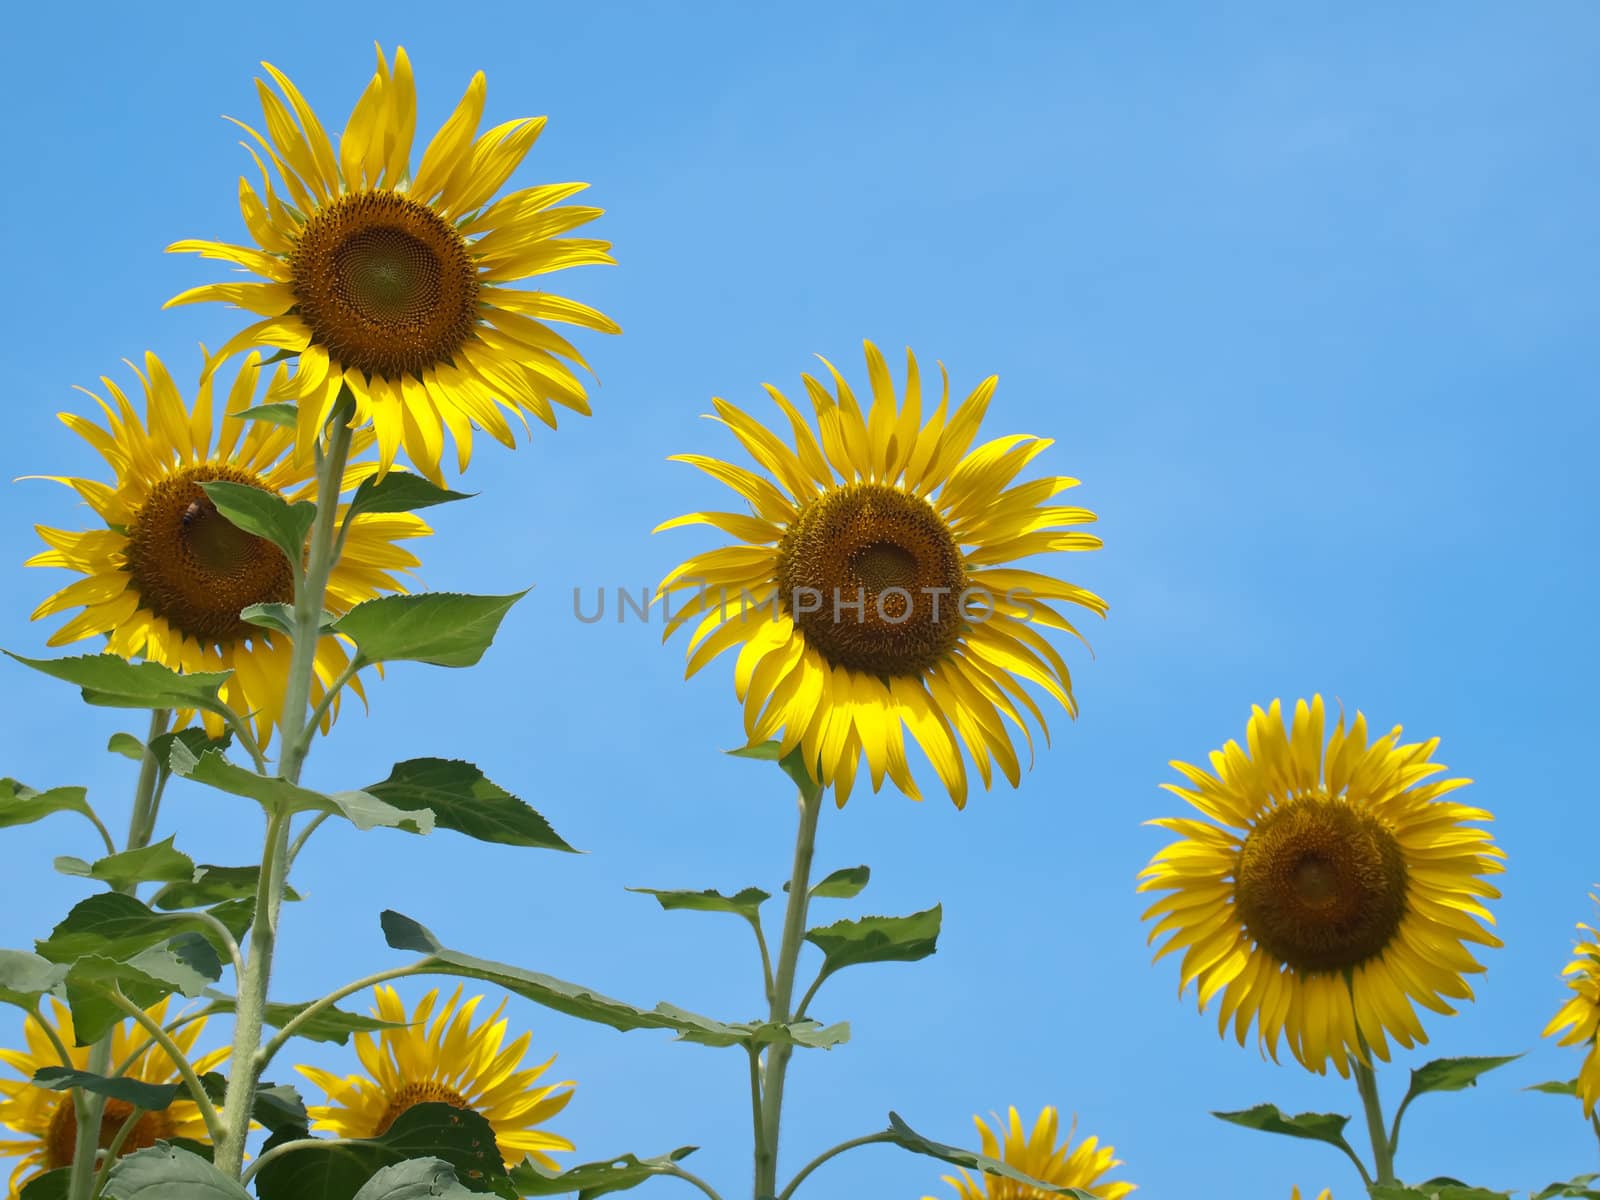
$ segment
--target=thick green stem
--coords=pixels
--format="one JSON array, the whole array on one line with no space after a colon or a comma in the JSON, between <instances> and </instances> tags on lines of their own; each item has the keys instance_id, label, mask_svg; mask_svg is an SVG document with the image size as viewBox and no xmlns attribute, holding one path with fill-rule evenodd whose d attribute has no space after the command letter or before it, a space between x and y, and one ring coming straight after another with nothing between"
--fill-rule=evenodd
<instances>
[{"instance_id":1,"label":"thick green stem","mask_svg":"<svg viewBox=\"0 0 1600 1200\"><path fill-rule=\"evenodd\" d=\"M71 1172L68 1185L68 1200L90 1200L95 1186L97 1153L105 1101L103 1096L78 1089L72 1092L76 1125L76 1132ZM126 849L137 849L148 845L155 826L162 770L149 746L150 742L166 731L170 718L169 710L160 709L152 712L130 817ZM92 1074L107 1075L112 1064L112 1036L108 1034L90 1048L86 1069ZM137 889L131 885L118 890L131 894Z\"/></svg>"},{"instance_id":2,"label":"thick green stem","mask_svg":"<svg viewBox=\"0 0 1600 1200\"><path fill-rule=\"evenodd\" d=\"M1375 1072L1370 1064L1353 1058L1351 1064L1362 1102L1374 1154L1375 1182L1381 1184L1396 1183L1393 1164L1393 1148L1386 1132Z\"/></svg>"},{"instance_id":3,"label":"thick green stem","mask_svg":"<svg viewBox=\"0 0 1600 1200\"><path fill-rule=\"evenodd\" d=\"M216 1148L215 1166L236 1179L241 1170L255 1094L262 1067L259 1051L289 857L289 814L280 808L270 815L261 861L248 957L238 983L234 1032L223 1111L224 1133ZM342 394L328 425L326 444L318 453L316 512L302 578L295 597L293 642L280 724L280 775L297 783L316 727L307 720L328 580L335 561L335 520L352 436L348 398Z\"/></svg>"},{"instance_id":4,"label":"thick green stem","mask_svg":"<svg viewBox=\"0 0 1600 1200\"><path fill-rule=\"evenodd\" d=\"M800 796L800 817L770 1010L770 1020L776 1023L790 1022L796 969L804 937L812 861L823 796L821 788L802 788ZM765 1069L761 1083L762 1131L755 1153L755 1200L775 1197L779 1138L786 1071L792 1047L774 1044L767 1047Z\"/></svg>"}]
</instances>

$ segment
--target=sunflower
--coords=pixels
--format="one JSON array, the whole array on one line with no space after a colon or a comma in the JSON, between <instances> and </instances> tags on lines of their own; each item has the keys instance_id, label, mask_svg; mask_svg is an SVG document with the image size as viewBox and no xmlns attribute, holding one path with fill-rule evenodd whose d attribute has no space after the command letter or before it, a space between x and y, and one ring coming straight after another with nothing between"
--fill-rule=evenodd
<instances>
[{"instance_id":1,"label":"sunflower","mask_svg":"<svg viewBox=\"0 0 1600 1200\"><path fill-rule=\"evenodd\" d=\"M10 1200L16 1200L22 1186L35 1175L71 1165L75 1145L77 1116L71 1092L45 1089L29 1083L38 1068L61 1065L59 1053L31 1015L25 1024L26 1053L0 1048L0 1061L21 1074L21 1080L0 1079L0 1124L22 1137L0 1141L0 1156L19 1159L10 1177ZM143 1113L124 1138L119 1154L127 1154L165 1139L209 1140L206 1126L195 1103L182 1088L167 1109ZM179 1070L164 1050L150 1041L146 1032L129 1019L115 1027L112 1037L112 1063L126 1077L155 1085L178 1081ZM53 1027L70 1055L72 1068L88 1070L90 1047L77 1046L69 1009L52 998ZM134 1110L126 1101L106 1099L98 1145L107 1149ZM171 1033L174 1041L187 1059L207 1022L199 1016ZM191 1060L198 1075L213 1069L228 1058L225 1048ZM168 1002L165 998L146 1011L153 1020L164 1024Z\"/></svg>"},{"instance_id":2,"label":"sunflower","mask_svg":"<svg viewBox=\"0 0 1600 1200\"><path fill-rule=\"evenodd\" d=\"M602 215L598 208L560 204L588 186L581 183L544 184L514 191L489 204L545 128L545 117L515 119L476 135L485 102L485 76L479 71L410 174L417 102L409 59L400 48L391 69L380 48L374 74L334 146L312 108L282 71L263 63L282 95L257 79L267 136L238 123L273 163L285 194L280 197L259 154L246 143L263 175L260 192L240 178L240 205L254 248L191 238L168 247L234 263L261 280L208 284L183 292L167 305L222 300L261 317L224 345L220 358L251 346L271 346L299 355L286 395L300 405L299 446L304 457L343 387L354 397L357 419L376 430L381 472L387 472L400 446L428 477L439 481L444 430L455 440L459 469L468 467L474 422L508 447L516 444L504 412L532 413L554 429L553 403L588 414L587 391L571 368L589 368L578 350L548 326L556 321L608 333L621 332L611 320L589 306L551 294L509 287L515 281L581 264L612 263L608 242L558 236Z\"/></svg>"},{"instance_id":3,"label":"sunflower","mask_svg":"<svg viewBox=\"0 0 1600 1200\"><path fill-rule=\"evenodd\" d=\"M1008 563L1039 553L1099 548L1098 537L1064 528L1094 521L1093 512L1050 502L1078 480L1054 475L1011 486L1014 479L1052 441L1029 435L1010 435L971 447L997 381L987 378L951 414L947 374L936 410L924 422L919 367L909 350L903 403L876 346L864 344L873 402L865 414L839 371L824 359L836 390L801 376L814 406L820 441L789 399L769 384L765 388L787 419L794 447L736 407L714 398L716 415L771 478L697 453L674 456L729 486L749 503L751 513L693 512L656 528L708 523L739 542L689 559L663 579L657 597L690 589L694 594L667 618L666 635L699 617L688 651L688 675L737 644L735 686L751 745L777 736L785 755L799 747L809 772L845 804L863 754L877 791L886 774L905 795L921 798L906 760L904 731L909 729L959 808L968 790L963 745L988 788L994 762L1014 787L1021 772L1006 717L1033 743L1026 717L1031 714L1049 739L1042 711L1022 680L1035 684L1075 716L1069 668L1040 628L1078 632L1048 601L1064 601L1103 616L1106 602L1087 590Z\"/></svg>"},{"instance_id":4,"label":"sunflower","mask_svg":"<svg viewBox=\"0 0 1600 1200\"><path fill-rule=\"evenodd\" d=\"M1317 1195L1316 1200L1332 1200L1331 1189L1324 1189ZM1301 1192L1297 1185L1292 1187L1291 1200L1301 1200Z\"/></svg>"},{"instance_id":5,"label":"sunflower","mask_svg":"<svg viewBox=\"0 0 1600 1200\"><path fill-rule=\"evenodd\" d=\"M1582 936L1575 947L1572 959L1562 973L1572 994L1544 1029L1542 1036L1548 1037L1565 1030L1557 1044L1567 1046L1582 1044L1587 1047L1577 1082L1586 1117L1592 1116L1600 1093L1600 1045L1595 1038L1600 1028L1600 932L1586 923L1578 923L1577 928ZM1591 900L1600 900L1591 893Z\"/></svg>"},{"instance_id":6,"label":"sunflower","mask_svg":"<svg viewBox=\"0 0 1600 1200\"><path fill-rule=\"evenodd\" d=\"M546 1151L571 1151L569 1140L536 1127L563 1110L572 1097L572 1081L532 1087L556 1056L533 1068L518 1069L532 1038L526 1032L502 1050L506 1029L503 1000L485 1022L473 1030L472 1017L483 996L474 996L461 1003L461 987L435 1012L439 991L429 990L409 1017L393 987L375 986L375 1017L400 1027L383 1031L377 1038L367 1032L356 1034L356 1050L367 1076L340 1077L314 1067L298 1066L298 1071L328 1094L330 1104L308 1108L317 1128L332 1131L341 1137L368 1138L383 1134L405 1110L419 1104L440 1102L477 1112L491 1124L503 1159L526 1154L548 1169L557 1167Z\"/></svg>"},{"instance_id":7,"label":"sunflower","mask_svg":"<svg viewBox=\"0 0 1600 1200\"><path fill-rule=\"evenodd\" d=\"M1426 780L1447 768L1430 760L1439 742L1400 744L1400 726L1369 745L1366 718L1358 712L1348 731L1342 714L1324 748L1324 707L1320 696L1296 704L1292 728L1285 729L1280 704L1252 711L1245 750L1232 741L1211 756L1212 773L1181 762L1172 763L1189 785L1162 785L1208 819L1174 818L1149 822L1180 835L1141 872L1139 890L1169 892L1146 910L1145 919L1159 917L1149 940L1172 933L1156 957L1183 949L1179 990L1196 981L1200 1008L1220 993L1219 1033L1232 1018L1241 1046L1253 1020L1261 1043L1275 1058L1280 1034L1303 1066L1323 1074L1330 1059L1343 1076L1352 1057L1366 1064L1366 1046L1388 1060L1387 1034L1406 1047L1427 1039L1412 1004L1453 1014L1447 999L1471 999L1465 975L1482 970L1465 943L1495 947L1501 943L1478 923L1494 921L1481 899L1500 896L1484 877L1504 870L1488 832L1465 823L1492 820L1489 813L1442 798L1471 781L1458 778Z\"/></svg>"},{"instance_id":8,"label":"sunflower","mask_svg":"<svg viewBox=\"0 0 1600 1200\"><path fill-rule=\"evenodd\" d=\"M264 745L281 711L291 649L284 638L240 620L240 610L254 603L288 603L294 599L290 563L277 547L226 522L198 485L217 480L255 486L291 501L315 498L314 468L293 457L294 431L237 415L251 406L258 374L257 355L249 355L234 381L220 423L213 418L212 372L207 370L188 408L166 368L155 354L146 354L146 371L137 372L146 397L144 422L114 381L101 377L116 406L90 392L105 414L105 427L71 412L59 418L105 458L115 477L111 484L79 477L46 476L73 488L95 513L100 527L78 531L36 527L49 548L27 560L27 565L65 568L86 576L50 596L31 615L38 620L79 606L83 609L48 639L54 647L104 633L108 652L127 658L141 656L182 671L232 671L220 697L240 714L252 714ZM331 573L325 606L337 614L384 591L404 590L396 574L417 566L417 559L396 542L430 533L429 526L410 514L361 514L350 523L342 554ZM328 636L318 644L312 699L349 663L340 641ZM343 485L351 488L374 470L371 463L348 468ZM222 720L209 712L204 718L209 731L220 736ZM363 431L352 442L356 451L371 446L372 433Z\"/></svg>"},{"instance_id":9,"label":"sunflower","mask_svg":"<svg viewBox=\"0 0 1600 1200\"><path fill-rule=\"evenodd\" d=\"M1107 1172L1121 1163L1114 1156L1114 1148L1090 1137L1072 1147L1073 1130L1057 1145L1058 1115L1054 1106L1044 1106L1030 1133L1025 1131L1016 1107L1010 1107L1003 1134L1001 1120L995 1115L993 1128L979 1117L973 1117L982 1141L982 1153L1044 1183L1082 1189L1103 1200L1118 1200L1135 1190L1135 1185L1125 1182L1096 1183ZM984 1175L980 1182L963 1169L958 1177L940 1177L957 1190L960 1200L1031 1200L1048 1196L1048 1192L993 1175Z\"/></svg>"}]
</instances>

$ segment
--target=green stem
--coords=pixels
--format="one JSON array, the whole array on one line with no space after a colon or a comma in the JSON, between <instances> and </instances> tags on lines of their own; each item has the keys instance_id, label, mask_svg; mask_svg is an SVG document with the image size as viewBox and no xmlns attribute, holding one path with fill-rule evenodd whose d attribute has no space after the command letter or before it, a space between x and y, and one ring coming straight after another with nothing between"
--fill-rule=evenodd
<instances>
[{"instance_id":1,"label":"green stem","mask_svg":"<svg viewBox=\"0 0 1600 1200\"><path fill-rule=\"evenodd\" d=\"M123 1119L106 1152L105 1157L93 1180L91 1195L98 1196L103 1188L111 1167L120 1153L127 1139L147 1110L134 1106Z\"/></svg>"},{"instance_id":2,"label":"green stem","mask_svg":"<svg viewBox=\"0 0 1600 1200\"><path fill-rule=\"evenodd\" d=\"M721 1196L707 1181L677 1165L673 1164L665 1168L663 1173L679 1178L693 1185L712 1200L722 1200Z\"/></svg>"},{"instance_id":3,"label":"green stem","mask_svg":"<svg viewBox=\"0 0 1600 1200\"><path fill-rule=\"evenodd\" d=\"M318 447L316 509L301 585L296 588L292 645L280 723L280 775L292 782L298 782L315 728L307 719L328 580L335 561L334 540L337 509L351 443L351 400L343 391L327 426L326 447ZM224 1134L217 1141L215 1166L236 1179L240 1174L261 1065L259 1055L279 918L287 876L290 815L281 807L270 814L261 861L248 957L237 991L233 1042L223 1108Z\"/></svg>"},{"instance_id":4,"label":"green stem","mask_svg":"<svg viewBox=\"0 0 1600 1200\"><path fill-rule=\"evenodd\" d=\"M314 815L294 839L288 850L288 866L291 868L311 836L332 814L326 812L322 812Z\"/></svg>"},{"instance_id":5,"label":"green stem","mask_svg":"<svg viewBox=\"0 0 1600 1200\"><path fill-rule=\"evenodd\" d=\"M775 1023L788 1023L792 1018L791 1008L798 957L803 944L812 860L823 795L822 788L801 788L800 816L769 1019ZM755 1197L759 1200L775 1195L784 1083L792 1046L768 1045L762 1089L762 1115L763 1137L755 1149Z\"/></svg>"},{"instance_id":6,"label":"green stem","mask_svg":"<svg viewBox=\"0 0 1600 1200\"><path fill-rule=\"evenodd\" d=\"M251 1163L242 1173L241 1183L247 1183L266 1165L279 1158L303 1149L318 1148L333 1148L357 1143L355 1139L304 1138L282 1143L265 1152Z\"/></svg>"},{"instance_id":7,"label":"green stem","mask_svg":"<svg viewBox=\"0 0 1600 1200\"><path fill-rule=\"evenodd\" d=\"M308 730L318 727L340 692L356 675L363 664L359 658L353 658L346 667L326 689L321 699L315 707L308 725Z\"/></svg>"},{"instance_id":8,"label":"green stem","mask_svg":"<svg viewBox=\"0 0 1600 1200\"><path fill-rule=\"evenodd\" d=\"M169 1057L185 1083L213 1141L218 1141L223 1131L222 1121L187 1056L161 1025L125 996L119 985L113 983L109 998L152 1036Z\"/></svg>"},{"instance_id":9,"label":"green stem","mask_svg":"<svg viewBox=\"0 0 1600 1200\"><path fill-rule=\"evenodd\" d=\"M895 1135L886 1131L855 1138L835 1146L817 1156L803 1167L778 1195L777 1200L789 1200L802 1182L815 1170L829 1160L854 1148L867 1145L889 1142Z\"/></svg>"},{"instance_id":10,"label":"green stem","mask_svg":"<svg viewBox=\"0 0 1600 1200\"><path fill-rule=\"evenodd\" d=\"M274 1056L302 1027L319 1013L349 995L380 983L422 972L413 964L376 973L351 982L307 1005L281 1027L257 1054L258 1070L264 1070Z\"/></svg>"},{"instance_id":11,"label":"green stem","mask_svg":"<svg viewBox=\"0 0 1600 1200\"><path fill-rule=\"evenodd\" d=\"M1353 1057L1351 1064L1362 1102L1374 1154L1375 1182L1381 1184L1396 1183L1393 1164L1393 1148L1387 1136L1375 1072L1371 1065Z\"/></svg>"},{"instance_id":12,"label":"green stem","mask_svg":"<svg viewBox=\"0 0 1600 1200\"><path fill-rule=\"evenodd\" d=\"M68 1200L90 1200L95 1186L96 1160L105 1101L103 1096L77 1089L71 1093L77 1122L72 1163L68 1186ZM152 710L130 817L126 849L138 849L147 845L154 829L159 802L159 784L164 773L149 747L152 741L166 731L170 716L168 709ZM112 1065L112 1041L109 1033L90 1048L86 1068L91 1073L105 1076ZM95 823L110 846L109 835L97 817ZM137 887L130 885L117 889L131 895Z\"/></svg>"},{"instance_id":13,"label":"green stem","mask_svg":"<svg viewBox=\"0 0 1600 1200\"><path fill-rule=\"evenodd\" d=\"M759 1049L751 1044L746 1046L749 1065L749 1078L754 1149L758 1170L766 1152L764 1121L762 1103L763 1092ZM770 985L768 992L770 1004Z\"/></svg>"}]
</instances>

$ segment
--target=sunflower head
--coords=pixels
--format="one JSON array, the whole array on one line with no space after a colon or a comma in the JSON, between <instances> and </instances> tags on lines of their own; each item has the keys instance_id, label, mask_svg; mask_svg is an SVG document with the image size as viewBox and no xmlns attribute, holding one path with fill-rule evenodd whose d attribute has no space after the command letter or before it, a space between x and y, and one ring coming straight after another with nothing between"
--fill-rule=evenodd
<instances>
[{"instance_id":1,"label":"sunflower head","mask_svg":"<svg viewBox=\"0 0 1600 1200\"><path fill-rule=\"evenodd\" d=\"M1014 787L1021 775L1013 734L1020 730L1032 752L1030 718L1049 734L1030 684L1076 715L1067 663L1042 630L1079 634L1058 604L1104 615L1106 603L1085 589L1012 563L1035 555L1099 548L1099 539L1075 528L1096 520L1090 511L1053 502L1077 480L1057 475L1017 483L1018 475L1052 442L1032 435L1012 435L973 445L997 381L989 377L952 411L943 367L939 402L925 418L918 362L908 350L904 391L898 394L881 353L865 344L871 402L864 408L840 372L824 359L832 387L803 374L816 429L780 390L765 388L786 421L787 439L720 398L711 419L727 427L755 462L756 470L700 455L676 455L734 490L749 510L694 512L657 527L708 524L734 537L737 543L686 560L665 577L657 593L667 604L667 634L695 620L688 650L690 675L723 651L739 646L734 680L750 744L776 738L784 755L799 749L809 772L844 804L864 756L876 791L887 776L905 795L921 798L906 756L908 731L958 806L967 798L967 758L989 787L995 765Z\"/></svg>"},{"instance_id":2,"label":"sunflower head","mask_svg":"<svg viewBox=\"0 0 1600 1200\"><path fill-rule=\"evenodd\" d=\"M1219 1032L1232 1020L1241 1045L1253 1021L1261 1044L1275 1056L1280 1035L1300 1062L1321 1074L1330 1060L1341 1074L1370 1047L1387 1060L1389 1035L1406 1047L1426 1040L1413 1004L1450 1014L1448 1000L1472 997L1464 976L1481 970L1466 945L1499 946L1480 922L1494 922L1483 901L1500 895L1485 877L1502 871L1503 852L1475 825L1491 815L1444 798L1470 780L1434 777L1447 768L1430 760L1438 742L1401 744L1399 726L1369 744L1366 720L1359 712L1347 730L1343 715L1324 742L1325 709L1320 696L1296 704L1292 726L1286 727L1279 702L1253 712L1244 749L1232 741L1211 756L1211 771L1174 761L1186 784L1162 786L1192 805L1202 816L1152 821L1180 838L1156 854L1140 877L1139 891L1166 892L1143 915L1156 919L1149 940L1170 935L1156 958L1181 950L1180 990L1196 982L1201 1008L1219 995Z\"/></svg>"},{"instance_id":3,"label":"sunflower head","mask_svg":"<svg viewBox=\"0 0 1600 1200\"><path fill-rule=\"evenodd\" d=\"M1059 1115L1054 1107L1044 1106L1030 1130L1026 1129L1015 1106L1010 1108L1005 1123L996 1115L992 1126L976 1115L973 1120L981 1136L982 1153L1046 1184L1079 1188L1102 1200L1119 1200L1136 1189L1132 1183L1102 1180L1102 1176L1122 1163L1114 1157L1114 1148L1092 1136L1072 1145L1076 1122L1058 1142ZM988 1173L978 1180L962 1169L959 1176L943 1176L942 1180L954 1188L960 1200L1042 1200L1050 1193Z\"/></svg>"},{"instance_id":4,"label":"sunflower head","mask_svg":"<svg viewBox=\"0 0 1600 1200\"><path fill-rule=\"evenodd\" d=\"M311 105L282 71L263 63L272 83L256 80L266 135L240 123L262 177L259 188L240 178L240 206L253 247L190 238L168 247L234 263L256 277L254 281L207 284L181 293L168 304L225 301L261 318L226 343L220 358L252 346L270 346L296 354L296 369L275 397L300 406L298 453L303 460L342 390L353 396L357 420L376 430L380 472L386 472L402 447L413 464L438 483L445 432L456 444L458 468L467 469L475 425L510 447L516 443L505 413L534 415L554 428L554 405L588 413L587 391L573 368L589 369L580 352L549 326L552 321L615 334L617 325L592 307L545 292L512 288L516 281L578 265L613 262L608 242L560 236L600 216L602 209L560 203L588 186L575 182L527 187L493 199L542 133L546 118L518 118L477 133L485 105L485 77L479 72L412 172L416 101L411 65L402 47L390 65L380 48L375 73L336 140L329 137Z\"/></svg>"},{"instance_id":5,"label":"sunflower head","mask_svg":"<svg viewBox=\"0 0 1600 1200\"><path fill-rule=\"evenodd\" d=\"M308 1065L296 1069L328 1095L329 1104L308 1108L317 1129L331 1130L342 1137L367 1138L383 1134L406 1109L425 1103L443 1103L477 1112L492 1125L502 1158L517 1163L525 1153L547 1169L557 1167L549 1152L572 1150L570 1141L539 1127L564 1109L574 1093L572 1081L533 1086L556 1057L528 1069L520 1066L532 1039L526 1031L507 1047L504 1001L475 1029L471 1020L484 997L476 995L462 1002L460 987L441 1007L437 989L427 993L409 1015L393 988L376 986L374 1016L395 1026L378 1034L358 1033L354 1041L365 1075L341 1077Z\"/></svg>"},{"instance_id":6,"label":"sunflower head","mask_svg":"<svg viewBox=\"0 0 1600 1200\"><path fill-rule=\"evenodd\" d=\"M99 453L111 471L110 480L49 476L73 488L95 514L95 527L81 531L36 527L49 548L27 560L28 565L63 568L82 576L45 600L32 614L35 620L80 608L48 641L53 647L103 634L107 651L128 659L141 656L182 671L232 671L221 698L242 714L253 714L264 745L281 711L290 648L284 639L242 620L240 612L251 604L293 602L295 570L280 549L224 519L201 485L219 480L257 488L291 501L315 498L314 469L293 455L294 431L240 417L257 392L257 356L248 357L234 381L220 418L213 407L213 373L207 369L190 405L184 401L161 359L147 353L144 371L135 370L145 398L143 417L113 379L101 378L110 400L93 393L105 423L64 412L60 419ZM330 578L327 606L337 613L386 591L404 590L401 579L418 561L398 543L430 532L426 524L411 514L360 514L350 523L348 537ZM318 645L313 699L349 662L340 641L330 636ZM372 472L371 463L350 467L343 483L351 488ZM357 452L372 446L372 434L364 431L352 443ZM221 734L220 718L206 714L212 734Z\"/></svg>"},{"instance_id":7,"label":"sunflower head","mask_svg":"<svg viewBox=\"0 0 1600 1200\"><path fill-rule=\"evenodd\" d=\"M1578 1079L1578 1091L1586 1117L1592 1117L1600 1094L1600 1044L1596 1041L1600 1028L1600 932L1586 923L1578 923L1579 934L1571 960L1563 971L1570 994L1543 1031L1543 1036L1549 1037L1559 1033L1558 1044L1564 1046L1582 1045L1586 1048ZM1591 893L1590 900L1600 903L1600 898Z\"/></svg>"},{"instance_id":8,"label":"sunflower head","mask_svg":"<svg viewBox=\"0 0 1600 1200\"><path fill-rule=\"evenodd\" d=\"M71 1165L75 1146L77 1117L71 1092L45 1089L29 1082L38 1068L62 1065L53 1043L30 1014L24 1028L26 1051L0 1049L0 1061L20 1075L20 1079L0 1078L0 1124L17 1136L0 1140L0 1157L17 1159L10 1180L10 1200L17 1200L20 1190L33 1176ZM112 1036L112 1064L122 1076L160 1085L180 1079L178 1067L131 1019L115 1027ZM182 1091L166 1109L140 1114L133 1128L124 1134L119 1156L153 1145L157 1140L177 1138L207 1141L208 1131L196 1105ZM173 1040L199 1073L211 1071L227 1059L226 1049L196 1057L191 1053L207 1022L199 1016L172 1031ZM88 1070L90 1049L77 1044L69 1010L52 998L52 1027L67 1049L75 1069ZM100 1148L108 1148L133 1114L132 1106L121 1100L106 1099L99 1138ZM165 1023L168 1004L164 999L146 1011L156 1021Z\"/></svg>"}]
</instances>

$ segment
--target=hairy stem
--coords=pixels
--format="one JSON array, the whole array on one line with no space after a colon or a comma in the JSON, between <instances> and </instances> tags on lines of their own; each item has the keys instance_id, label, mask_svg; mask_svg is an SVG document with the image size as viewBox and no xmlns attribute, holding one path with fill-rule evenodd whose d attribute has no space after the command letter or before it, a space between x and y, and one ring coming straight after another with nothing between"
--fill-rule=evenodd
<instances>
[{"instance_id":1,"label":"hairy stem","mask_svg":"<svg viewBox=\"0 0 1600 1200\"><path fill-rule=\"evenodd\" d=\"M258 1069L263 1071L280 1049L308 1022L321 1012L347 996L382 982L421 973L414 965L389 969L359 979L345 985L309 1004L282 1026L257 1054Z\"/></svg>"},{"instance_id":2,"label":"hairy stem","mask_svg":"<svg viewBox=\"0 0 1600 1200\"><path fill-rule=\"evenodd\" d=\"M889 1142L895 1136L888 1132L880 1132L855 1138L835 1146L821 1153L803 1167L778 1195L777 1200L789 1200L802 1182L816 1169L831 1159L850 1150L861 1146Z\"/></svg>"},{"instance_id":3,"label":"hairy stem","mask_svg":"<svg viewBox=\"0 0 1600 1200\"><path fill-rule=\"evenodd\" d=\"M779 950L769 1019L775 1023L790 1022L796 969L804 937L811 868L823 795L821 788L802 788L799 799L800 811L792 871ZM755 1149L755 1200L775 1196L780 1126L786 1070L792 1047L774 1044L768 1046L762 1088L762 1115L763 1137Z\"/></svg>"},{"instance_id":4,"label":"hairy stem","mask_svg":"<svg viewBox=\"0 0 1600 1200\"><path fill-rule=\"evenodd\" d=\"M1381 1184L1396 1183L1393 1164L1393 1149L1386 1132L1375 1072L1369 1063L1353 1057L1351 1065L1362 1102L1374 1154L1375 1182Z\"/></svg>"},{"instance_id":5,"label":"hairy stem","mask_svg":"<svg viewBox=\"0 0 1600 1200\"><path fill-rule=\"evenodd\" d=\"M161 1025L125 996L118 985L114 984L110 996L112 1001L146 1030L168 1055L185 1083L213 1141L218 1141L223 1130L221 1118L205 1091L198 1075L182 1050Z\"/></svg>"}]
</instances>

